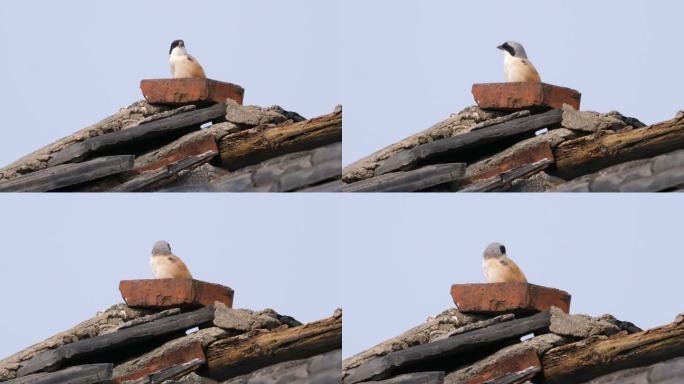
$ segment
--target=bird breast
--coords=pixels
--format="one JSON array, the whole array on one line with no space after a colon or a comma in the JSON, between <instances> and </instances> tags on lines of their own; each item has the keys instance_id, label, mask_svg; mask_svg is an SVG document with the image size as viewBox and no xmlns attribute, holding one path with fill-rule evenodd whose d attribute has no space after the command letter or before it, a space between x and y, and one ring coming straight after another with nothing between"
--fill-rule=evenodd
<instances>
[{"instance_id":1,"label":"bird breast","mask_svg":"<svg viewBox=\"0 0 684 384\"><path fill-rule=\"evenodd\" d=\"M515 57L508 54L506 54L504 60L504 71L506 82L540 82L541 80L537 71L529 60Z\"/></svg>"},{"instance_id":2,"label":"bird breast","mask_svg":"<svg viewBox=\"0 0 684 384\"><path fill-rule=\"evenodd\" d=\"M511 260L507 258L488 258L483 261L483 268L487 284L488 283L517 282L527 282L527 281L524 275L517 265Z\"/></svg>"},{"instance_id":3,"label":"bird breast","mask_svg":"<svg viewBox=\"0 0 684 384\"><path fill-rule=\"evenodd\" d=\"M192 278L187 268L181 260L174 256L156 255L151 258L150 262L153 275L156 279L173 278Z\"/></svg>"},{"instance_id":4,"label":"bird breast","mask_svg":"<svg viewBox=\"0 0 684 384\"><path fill-rule=\"evenodd\" d=\"M172 54L169 59L171 70L172 78L206 78L205 72L196 59L189 55L174 55Z\"/></svg>"}]
</instances>

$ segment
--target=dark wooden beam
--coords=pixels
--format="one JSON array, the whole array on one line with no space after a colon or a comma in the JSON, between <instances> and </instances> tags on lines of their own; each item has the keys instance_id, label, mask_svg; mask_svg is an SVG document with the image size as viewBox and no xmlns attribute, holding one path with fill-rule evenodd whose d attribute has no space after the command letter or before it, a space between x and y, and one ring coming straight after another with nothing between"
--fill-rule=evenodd
<instances>
[{"instance_id":1,"label":"dark wooden beam","mask_svg":"<svg viewBox=\"0 0 684 384\"><path fill-rule=\"evenodd\" d=\"M343 192L408 192L424 190L431 187L461 179L465 174L465 163L451 163L449 164L442 164L428 165L414 170L403 172L395 172L386 174L343 186Z\"/></svg>"},{"instance_id":2,"label":"dark wooden beam","mask_svg":"<svg viewBox=\"0 0 684 384\"><path fill-rule=\"evenodd\" d=\"M478 181L468 185L459 190L459 192L486 192L496 190L507 186L516 179L529 176L541 171L553 164L553 159L544 159L534 163L526 164L502 173L489 179Z\"/></svg>"},{"instance_id":3,"label":"dark wooden beam","mask_svg":"<svg viewBox=\"0 0 684 384\"><path fill-rule=\"evenodd\" d=\"M342 375L341 366L341 348L334 351L312 357L311 358L284 362L273 365L254 371L249 374L236 377L227 381L222 382L222 384L253 384L258 383L281 384L340 384Z\"/></svg>"},{"instance_id":4,"label":"dark wooden beam","mask_svg":"<svg viewBox=\"0 0 684 384\"><path fill-rule=\"evenodd\" d=\"M655 192L672 190L684 185L684 150L676 151L647 159L636 160L612 166L599 171L559 185L554 191L563 192Z\"/></svg>"},{"instance_id":5,"label":"dark wooden beam","mask_svg":"<svg viewBox=\"0 0 684 384\"><path fill-rule=\"evenodd\" d=\"M546 328L550 325L550 312L542 312L532 316L493 325L488 327L457 335L448 338L390 353L382 357L374 359L349 371L351 373L344 379L344 384L352 384L370 380L379 380L387 378L396 373L409 370L421 371L423 366L431 366L437 361L447 358L453 359L460 354L496 344L501 342L522 336Z\"/></svg>"},{"instance_id":6,"label":"dark wooden beam","mask_svg":"<svg viewBox=\"0 0 684 384\"><path fill-rule=\"evenodd\" d=\"M84 140L66 147L52 156L48 163L49 167L69 162L79 162L105 152L110 154L116 152L131 153L130 147L134 145L162 137L169 137L169 141L176 139L179 135L200 129L201 125L208 122L215 122L225 119L225 104L218 104L211 107L192 111L157 120L134 127L113 132Z\"/></svg>"},{"instance_id":7,"label":"dark wooden beam","mask_svg":"<svg viewBox=\"0 0 684 384\"><path fill-rule=\"evenodd\" d=\"M421 372L404 374L389 379L377 381L367 381L362 384L443 384L445 375L444 371L434 371L430 372Z\"/></svg>"},{"instance_id":8,"label":"dark wooden beam","mask_svg":"<svg viewBox=\"0 0 684 384\"><path fill-rule=\"evenodd\" d=\"M420 145L408 150L400 152L382 161L375 171L375 176L399 170L411 170L421 164L428 164L448 157L452 157L462 152L494 143L510 139L534 132L545 127L549 127L562 122L562 110L556 109L544 113L519 118L466 133Z\"/></svg>"},{"instance_id":9,"label":"dark wooden beam","mask_svg":"<svg viewBox=\"0 0 684 384\"><path fill-rule=\"evenodd\" d=\"M134 160L134 155L122 155L97 158L86 162L75 164L65 164L41 170L18 177L5 182L0 182L0 191L5 192L40 192L53 191L58 189L75 185L127 171L133 168Z\"/></svg>"},{"instance_id":10,"label":"dark wooden beam","mask_svg":"<svg viewBox=\"0 0 684 384\"><path fill-rule=\"evenodd\" d=\"M22 377L4 382L3 384L88 384L109 383L112 378L112 374L113 364L105 363L107 364L94 364L74 366L57 372L47 373L38 373Z\"/></svg>"},{"instance_id":11,"label":"dark wooden beam","mask_svg":"<svg viewBox=\"0 0 684 384\"><path fill-rule=\"evenodd\" d=\"M261 164L249 167L213 181L207 188L212 191L223 192L240 192L257 191L280 192L294 191L315 184L341 177L342 143L336 143L304 152L297 156L286 155L269 160Z\"/></svg>"},{"instance_id":12,"label":"dark wooden beam","mask_svg":"<svg viewBox=\"0 0 684 384\"><path fill-rule=\"evenodd\" d=\"M193 169L208 162L218 155L218 151L210 151L203 154L190 156L155 170L145 172L109 190L109 192L129 192L142 191L152 186L160 187L175 180L180 172L186 170Z\"/></svg>"},{"instance_id":13,"label":"dark wooden beam","mask_svg":"<svg viewBox=\"0 0 684 384\"><path fill-rule=\"evenodd\" d=\"M59 368L71 361L77 360L82 362L99 355L105 354L181 331L212 322L214 317L214 309L212 305L195 311L168 317L115 332L77 341L73 343L67 344L55 349L45 351L35 356L18 369L17 375L22 376L41 371L52 371Z\"/></svg>"},{"instance_id":14,"label":"dark wooden beam","mask_svg":"<svg viewBox=\"0 0 684 384\"><path fill-rule=\"evenodd\" d=\"M532 378L542 370L542 368L538 366L533 366L518 372L512 373L507 374L503 376L493 380L487 381L486 384L522 384L526 382Z\"/></svg>"},{"instance_id":15,"label":"dark wooden beam","mask_svg":"<svg viewBox=\"0 0 684 384\"><path fill-rule=\"evenodd\" d=\"M185 363L162 369L147 376L131 382L131 384L159 384L171 379L188 374L189 373L195 371L207 362L203 359L195 359L186 363Z\"/></svg>"}]
</instances>

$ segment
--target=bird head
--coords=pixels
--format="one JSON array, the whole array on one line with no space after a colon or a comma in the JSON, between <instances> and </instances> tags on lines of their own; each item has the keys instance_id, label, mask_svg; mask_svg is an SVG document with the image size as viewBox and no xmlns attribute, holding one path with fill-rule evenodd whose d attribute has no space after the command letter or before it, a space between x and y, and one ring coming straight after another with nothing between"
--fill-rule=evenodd
<instances>
[{"instance_id":1,"label":"bird head","mask_svg":"<svg viewBox=\"0 0 684 384\"><path fill-rule=\"evenodd\" d=\"M184 50L185 49L185 45L183 40L177 39L179 40L174 40L171 44L169 52L170 55L176 47L180 47L179 48Z\"/></svg>"},{"instance_id":2,"label":"bird head","mask_svg":"<svg viewBox=\"0 0 684 384\"><path fill-rule=\"evenodd\" d=\"M524 48L520 43L513 41L507 41L501 45L497 47L497 48L506 52L514 57L527 59L526 52Z\"/></svg>"},{"instance_id":3,"label":"bird head","mask_svg":"<svg viewBox=\"0 0 684 384\"><path fill-rule=\"evenodd\" d=\"M506 251L505 246L499 243L495 242L490 244L486 247L484 251L483 256L485 259L490 258L496 258L501 257L506 255Z\"/></svg>"},{"instance_id":4,"label":"bird head","mask_svg":"<svg viewBox=\"0 0 684 384\"><path fill-rule=\"evenodd\" d=\"M165 241L158 241L153 245L152 255L166 255L171 254L171 249L169 243Z\"/></svg>"}]
</instances>

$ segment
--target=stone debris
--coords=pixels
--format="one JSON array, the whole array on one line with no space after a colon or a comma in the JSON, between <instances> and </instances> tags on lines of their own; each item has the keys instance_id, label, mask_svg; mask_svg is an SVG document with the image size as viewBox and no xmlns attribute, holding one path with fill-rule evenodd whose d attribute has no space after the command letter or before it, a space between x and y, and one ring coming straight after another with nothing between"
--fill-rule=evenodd
<instances>
[{"instance_id":1,"label":"stone debris","mask_svg":"<svg viewBox=\"0 0 684 384\"><path fill-rule=\"evenodd\" d=\"M220 301L207 306L191 307L179 304L171 308L160 308L154 302L148 307L132 308L124 304L117 304L69 330L63 332L0 361L0 382L19 384L32 382L133 383L256 383L265 378L277 379L281 376L292 379L292 383L339 383L341 374L341 347L342 311L337 309L329 318L306 324L269 308L259 311L231 308ZM243 359L246 363L237 371L231 369ZM184 286L179 282L165 284L172 287ZM182 303L180 297L170 302ZM271 381L275 383L286 383L291 381ZM168 291L159 294L169 295Z\"/></svg>"},{"instance_id":2,"label":"stone debris","mask_svg":"<svg viewBox=\"0 0 684 384\"><path fill-rule=\"evenodd\" d=\"M341 153L334 167L326 163L323 169L304 170L298 173L296 186L283 180L293 177L288 173L271 171L276 166L288 166L288 154L303 156L314 154L316 150L334 144L341 144L342 135L341 108L321 117L331 117L329 126L320 126L320 118L308 120L299 114L276 105L269 107L245 106L230 98L221 100L203 99L202 84L192 81L187 86L196 90L183 95L196 95L196 103L184 102L154 105L142 100L122 109L117 113L39 150L0 169L0 191L143 191L176 190L233 191L228 188L241 186L227 183L209 185L218 179L261 170L260 183L269 185L268 191L292 191L310 189L341 180ZM75 172L74 165L114 155L134 155L133 166L107 172L91 170L77 181L69 182L69 172ZM178 97L182 94L165 88L163 97ZM171 80L152 80L147 87L154 87ZM273 132L291 132L289 137L279 138ZM232 137L237 138L241 145L236 147ZM264 143L270 143L273 147L263 148ZM278 130L265 130L271 126ZM21 177L33 176L30 180ZM297 137L298 129L303 133Z\"/></svg>"},{"instance_id":3,"label":"stone debris","mask_svg":"<svg viewBox=\"0 0 684 384\"><path fill-rule=\"evenodd\" d=\"M622 321L609 314L594 317L580 314L571 314L552 306L544 312L506 313L479 315L465 314L454 308L449 309L404 333L343 361L343 383L407 383L416 382L433 384L530 383L590 383L594 384L641 383L667 383L684 382L684 374L681 345L684 345L684 316L679 315L672 324L644 331L628 321ZM533 331L528 332L523 328L523 324Z\"/></svg>"},{"instance_id":4,"label":"stone debris","mask_svg":"<svg viewBox=\"0 0 684 384\"><path fill-rule=\"evenodd\" d=\"M579 94L574 90L549 85L489 84L475 84L473 91L479 106L470 106L425 130L380 150L345 167L342 174L343 191L363 191L354 184L374 182L374 191L386 191L381 187L396 175L442 164L466 163L466 173L458 180L444 178L443 184L426 186L422 191L500 191L523 192L562 191L634 191L676 191L684 189L684 168L675 154L684 148L684 112L680 111L674 119L647 126L636 118L625 116L615 110L605 113L578 110ZM516 124L532 116L540 116L550 110L562 111L562 117L556 122L548 124L535 135L527 133L509 137L500 132L518 132ZM540 142L548 142L551 150L545 154L540 151ZM497 183L483 184L484 179L501 179ZM544 87L555 90L549 93ZM648 163L642 167L640 161ZM667 165L657 167L656 163Z\"/></svg>"}]
</instances>

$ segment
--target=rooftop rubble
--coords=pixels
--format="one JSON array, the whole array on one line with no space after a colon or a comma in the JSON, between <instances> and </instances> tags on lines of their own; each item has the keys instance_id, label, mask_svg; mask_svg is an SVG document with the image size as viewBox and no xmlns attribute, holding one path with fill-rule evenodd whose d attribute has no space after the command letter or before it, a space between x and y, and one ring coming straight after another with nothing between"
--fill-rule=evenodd
<instances>
[{"instance_id":1,"label":"rooftop rubble","mask_svg":"<svg viewBox=\"0 0 684 384\"><path fill-rule=\"evenodd\" d=\"M239 87L206 79L174 79L170 80L143 80L142 85L148 101L139 101L93 125L80 130L0 169L0 191L256 191L298 191L302 190L339 191L341 173L342 110L339 105L332 113L311 119L279 107L243 106ZM227 92L221 92L220 84L229 86Z\"/></svg>"},{"instance_id":2,"label":"rooftop rubble","mask_svg":"<svg viewBox=\"0 0 684 384\"><path fill-rule=\"evenodd\" d=\"M343 171L343 190L351 192L364 191L507 191L516 192L571 191L673 191L684 189L684 111L679 112L674 119L647 126L635 118L625 116L615 111L604 113L579 111L579 92L542 83L542 90L534 94L532 83L508 83L504 84L475 84L472 91L479 106L470 106L425 130L376 152L345 167Z\"/></svg>"},{"instance_id":3,"label":"rooftop rubble","mask_svg":"<svg viewBox=\"0 0 684 384\"><path fill-rule=\"evenodd\" d=\"M638 383L678 383L684 381L684 316L680 315L670 324L645 331L628 322L621 321L610 315L594 317L569 313L550 304L555 300L565 301L562 295L549 299L544 292L535 292L524 300L514 297L519 293L503 296L503 285L524 283L493 283L493 296L488 295L486 284L481 284L482 297L469 299L472 312L465 313L457 308L451 308L400 335L375 346L343 361L343 383L398 383L451 384L502 383L515 384L530 383ZM493 301L498 301L502 309L496 313L491 311ZM546 309L533 311L519 311L535 307ZM480 309L473 305L477 300L481 303Z\"/></svg>"},{"instance_id":4,"label":"rooftop rubble","mask_svg":"<svg viewBox=\"0 0 684 384\"><path fill-rule=\"evenodd\" d=\"M77 383L84 384L107 383L188 383L197 384L222 383L239 384L262 383L307 383L336 384L340 383L342 312L338 309L331 317L303 325L290 316L284 316L271 309L258 311L232 308L232 292L229 288L194 280L176 279L123 281L120 289L131 306L121 302L76 326L0 361L0 382L11 384L46 383ZM201 304L212 298L221 299L210 305ZM187 290L190 281L194 289Z\"/></svg>"}]
</instances>

